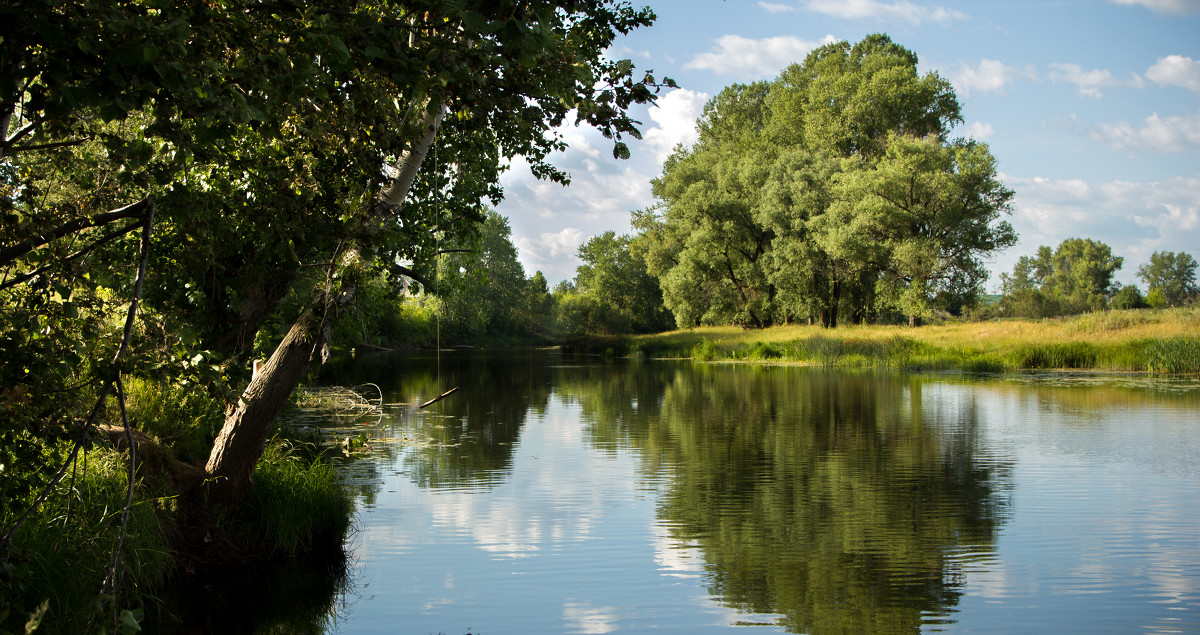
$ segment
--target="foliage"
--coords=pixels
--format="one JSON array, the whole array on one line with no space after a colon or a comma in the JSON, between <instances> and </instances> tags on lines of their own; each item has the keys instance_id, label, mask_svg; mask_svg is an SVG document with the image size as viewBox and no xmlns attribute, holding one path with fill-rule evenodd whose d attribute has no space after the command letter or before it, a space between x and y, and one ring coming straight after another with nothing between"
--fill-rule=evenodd
<instances>
[{"instance_id":1,"label":"foliage","mask_svg":"<svg viewBox=\"0 0 1200 635\"><path fill-rule=\"evenodd\" d=\"M127 481L126 458L120 453L98 448L87 453L74 472L19 530L14 549L0 571L0 632L23 632L26 620L43 602L47 602L40 630L47 632L83 632L89 620L95 618L100 625L112 619L112 613L95 614L102 603L138 609L141 600L138 596L161 584L175 568L170 542L172 502L162 490L144 489L132 509L122 548L122 567L114 598L99 595L112 562L125 501ZM31 503L30 497L6 501L13 505L0 515L0 526L10 527L15 516ZM45 445L40 459L53 466L61 463L67 452L62 444Z\"/></svg>"},{"instance_id":2,"label":"foliage","mask_svg":"<svg viewBox=\"0 0 1200 635\"><path fill-rule=\"evenodd\" d=\"M566 183L569 176L549 164L547 156L565 145L556 129L570 114L613 140L615 157L629 154L623 139L639 136L628 107L655 101L654 90L671 83L602 55L617 35L652 23L653 12L617 2L467 3L443 1L282 3L234 2L163 5L151 2L33 2L0 6L0 268L0 455L4 529L60 464L51 455L65 438L84 439L86 417L115 377L137 377L135 412L183 456L193 457L210 434L212 404L239 403L234 385L245 385L250 357L270 316L286 325L329 296L351 312L356 291L366 290L357 308L371 310L401 279L430 272L440 245L472 243L485 216L482 201L500 199L500 174L517 154L523 156L537 176ZM118 316L129 308L139 243L133 230L149 225L154 213L150 271L132 347L116 364L112 360L123 335ZM394 206L377 206L387 185L398 183L425 131L426 113L448 111L430 159ZM327 336L340 313L333 310L313 323Z\"/></svg>"},{"instance_id":3,"label":"foliage","mask_svg":"<svg viewBox=\"0 0 1200 635\"><path fill-rule=\"evenodd\" d=\"M1187 252L1176 252L1156 251L1151 256L1149 261L1139 267L1137 274L1147 286L1149 290L1148 297L1153 294L1156 300L1150 305L1160 308L1167 306L1175 307L1183 305L1200 295L1200 287L1197 286L1196 277L1197 261Z\"/></svg>"},{"instance_id":4,"label":"foliage","mask_svg":"<svg viewBox=\"0 0 1200 635\"><path fill-rule=\"evenodd\" d=\"M1055 249L1051 260L1052 265L1043 285L1052 293L1063 298L1072 305L1086 307L1091 310L1103 309L1117 288L1113 276L1123 263L1123 258L1112 255L1110 246L1092 239L1070 238L1065 240Z\"/></svg>"},{"instance_id":5,"label":"foliage","mask_svg":"<svg viewBox=\"0 0 1200 635\"><path fill-rule=\"evenodd\" d=\"M1112 255L1111 248L1102 242L1083 238L1068 238L1053 250L1047 246L1039 247L1036 257L1022 256L1015 265L1013 274L1001 274L1003 294L1000 311L1001 315L1012 317L1050 317L1105 309L1122 287L1113 278L1123 263L1123 258ZM1127 290L1121 301L1123 305L1138 302Z\"/></svg>"},{"instance_id":6,"label":"foliage","mask_svg":"<svg viewBox=\"0 0 1200 635\"><path fill-rule=\"evenodd\" d=\"M1133 309L1148 308L1151 306L1143 296L1136 285L1124 285L1114 294L1110 304L1111 308L1116 309Z\"/></svg>"},{"instance_id":7,"label":"foliage","mask_svg":"<svg viewBox=\"0 0 1200 635\"><path fill-rule=\"evenodd\" d=\"M460 341L473 341L481 337L518 334L528 330L522 327L521 320L528 315L522 310L528 285L523 268L517 258L517 250L511 241L511 232L507 219L489 209L476 241L449 243L444 250L448 252L439 257L437 278L433 280L434 290L439 297L438 308L443 336Z\"/></svg>"},{"instance_id":8,"label":"foliage","mask_svg":"<svg viewBox=\"0 0 1200 635\"><path fill-rule=\"evenodd\" d=\"M578 256L583 262L577 269L575 280L569 291L564 289L556 298L560 328L569 333L609 334L654 332L668 328L670 317L663 305L662 294L656 282L647 272L646 264L637 252L631 249L631 237L609 231L591 238L578 249Z\"/></svg>"},{"instance_id":9,"label":"foliage","mask_svg":"<svg viewBox=\"0 0 1200 635\"><path fill-rule=\"evenodd\" d=\"M821 47L770 82L728 86L708 103L698 124L699 140L691 148L679 148L664 164L663 175L652 183L658 206L634 213L635 245L662 288L664 301L680 327L731 323L758 328L796 319L815 318L824 326L835 326L842 315L857 323L898 312L915 320L944 310L957 314L978 302L986 272L981 259L1015 243L1013 227L1005 220L1013 193L1000 183L995 161L986 145L971 140L947 141L948 130L962 118L952 86L936 74L918 75L916 55L882 35L872 35L852 46L845 41Z\"/></svg>"}]
</instances>

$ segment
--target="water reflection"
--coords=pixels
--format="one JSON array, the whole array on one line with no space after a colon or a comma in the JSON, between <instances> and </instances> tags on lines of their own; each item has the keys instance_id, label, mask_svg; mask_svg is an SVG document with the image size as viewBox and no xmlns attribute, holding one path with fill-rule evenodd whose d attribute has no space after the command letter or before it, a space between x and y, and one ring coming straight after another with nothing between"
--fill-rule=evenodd
<instances>
[{"instance_id":1,"label":"water reflection","mask_svg":"<svg viewBox=\"0 0 1200 635\"><path fill-rule=\"evenodd\" d=\"M980 451L977 407L971 401L927 408L921 394L921 380L875 375L834 375L802 369L713 366L667 369L649 365L619 376L595 374L562 390L581 402L594 442L602 448L617 443L639 448L644 458L669 473L658 511L667 545L659 559L677 573L704 569L711 594L744 614L780 614L779 623L796 632L911 630L949 614L962 592L964 559L987 556L1004 515L1009 465ZM630 375L639 378L632 391Z\"/></svg>"},{"instance_id":2,"label":"water reflection","mask_svg":"<svg viewBox=\"0 0 1200 635\"><path fill-rule=\"evenodd\" d=\"M406 439L349 464L370 511L359 552L384 603L358 604L351 613L368 631L403 616L417 631L451 632L469 623L507 632L709 631L750 624L794 632L916 632L954 625L965 630L1102 624L1100 604L1126 614L1145 613L1136 625L1168 624L1144 598L1185 610L1195 607L1200 564L1187 550L1197 539L1195 501L1200 443L1194 424L1200 390L1151 390L1066 378L1067 389L1038 378L979 379L658 362L575 360L541 354L457 353L435 360L383 356L356 361L329 380L346 385L368 380L383 384L389 401L411 405L378 434ZM423 412L411 407L457 384L461 392ZM1063 597L1079 598L1079 609L1064 609ZM1164 475L1183 482L1164 489Z\"/></svg>"},{"instance_id":3,"label":"water reflection","mask_svg":"<svg viewBox=\"0 0 1200 635\"><path fill-rule=\"evenodd\" d=\"M420 486L433 489L473 489L501 483L511 468L513 447L527 418L544 411L551 392L551 371L539 353L447 351L438 356L366 355L334 365L322 372L322 381L350 384L368 378L381 385L386 403L406 405L400 414L408 441L420 442L414 451L405 452L403 461L411 478ZM459 388L454 394L418 412L418 405L453 388ZM359 472L354 480L361 487L368 486L372 479ZM380 444L381 451L388 452L388 446Z\"/></svg>"}]
</instances>

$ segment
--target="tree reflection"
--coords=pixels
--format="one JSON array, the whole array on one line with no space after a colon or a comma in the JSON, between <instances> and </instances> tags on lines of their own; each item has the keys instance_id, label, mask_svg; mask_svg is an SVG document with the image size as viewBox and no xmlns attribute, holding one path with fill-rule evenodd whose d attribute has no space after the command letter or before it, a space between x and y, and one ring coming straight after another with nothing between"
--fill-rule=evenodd
<instances>
[{"instance_id":1,"label":"tree reflection","mask_svg":"<svg viewBox=\"0 0 1200 635\"><path fill-rule=\"evenodd\" d=\"M977 409L969 399L955 405L921 398L922 379L887 375L857 375L795 369L642 364L625 373L608 373L563 386L583 405L593 442L602 448L628 444L669 474L657 514L675 542L702 552L711 593L733 608L746 613L782 614L781 624L794 632L877 632L918 631L922 623L947 618L962 592L964 555L989 553L1004 512L1010 465L984 455L976 437Z\"/></svg>"},{"instance_id":2,"label":"tree reflection","mask_svg":"<svg viewBox=\"0 0 1200 635\"><path fill-rule=\"evenodd\" d=\"M551 372L548 354L536 351L446 351L439 356L369 355L321 376L329 381L347 383L366 381L381 382L386 402L409 404L403 429L417 446L404 453L402 460L407 472L418 486L430 488L478 488L500 483L511 470L513 450L527 417L544 412L550 395ZM456 387L460 390L423 410L415 406Z\"/></svg>"}]
</instances>

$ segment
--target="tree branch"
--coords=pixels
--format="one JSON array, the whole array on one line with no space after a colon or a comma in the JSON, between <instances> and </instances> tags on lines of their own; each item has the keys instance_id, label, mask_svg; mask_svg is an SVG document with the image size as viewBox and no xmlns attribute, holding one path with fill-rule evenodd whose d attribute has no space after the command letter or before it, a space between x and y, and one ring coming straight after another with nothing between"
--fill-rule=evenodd
<instances>
[{"instance_id":1,"label":"tree branch","mask_svg":"<svg viewBox=\"0 0 1200 635\"><path fill-rule=\"evenodd\" d=\"M148 197L129 205L118 209L84 218L77 219L64 223L44 234L33 236L23 241L0 250L0 266L6 266L19 257L58 238L89 228L98 227L122 218L146 218L147 210L153 210L153 197Z\"/></svg>"},{"instance_id":2,"label":"tree branch","mask_svg":"<svg viewBox=\"0 0 1200 635\"><path fill-rule=\"evenodd\" d=\"M108 234L89 245L63 258L59 262L45 265L39 268L9 280L0 283L0 290L20 284L52 268L57 265L69 262L87 255L96 249L142 226L140 222Z\"/></svg>"},{"instance_id":3,"label":"tree branch","mask_svg":"<svg viewBox=\"0 0 1200 635\"><path fill-rule=\"evenodd\" d=\"M103 382L91 414L85 423L78 429L78 436L69 455L34 502L16 521L6 534L0 540L0 544L5 550L2 560L7 560L10 554L13 537L26 520L37 510L66 474L68 466L72 465L88 438L103 410L108 397L119 380L119 369L117 365L127 348L132 333L134 320L142 291L145 274L147 268L154 209L154 196L149 196L134 205L144 205L146 211L142 225L143 230L138 268L132 297L121 342L112 360L111 371L112 375Z\"/></svg>"}]
</instances>

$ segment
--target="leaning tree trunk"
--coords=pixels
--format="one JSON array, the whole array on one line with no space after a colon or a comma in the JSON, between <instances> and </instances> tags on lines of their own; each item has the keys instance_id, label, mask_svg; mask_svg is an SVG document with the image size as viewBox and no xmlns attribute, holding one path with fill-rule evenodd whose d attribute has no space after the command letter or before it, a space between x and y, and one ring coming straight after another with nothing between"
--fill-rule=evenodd
<instances>
[{"instance_id":1,"label":"leaning tree trunk","mask_svg":"<svg viewBox=\"0 0 1200 635\"><path fill-rule=\"evenodd\" d=\"M339 307L352 299L354 288L335 289L325 288L300 318L296 321L260 372L253 379L238 401L227 413L223 427L213 446L206 467L209 478L208 502L233 508L240 506L248 497L251 490L253 472L263 451L275 419L304 375L314 357L327 351L330 327ZM361 218L361 233L369 233L391 220L399 210L436 135L445 111L444 103L431 103L423 118L423 134L400 159L393 180ZM352 245L337 262L336 268L345 269L355 264L359 256Z\"/></svg>"}]
</instances>

